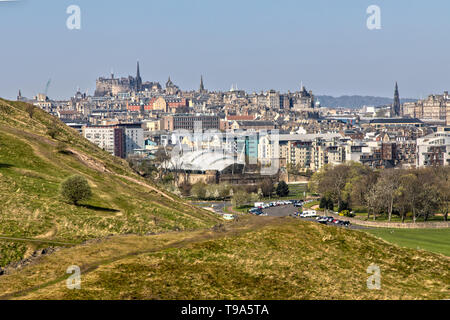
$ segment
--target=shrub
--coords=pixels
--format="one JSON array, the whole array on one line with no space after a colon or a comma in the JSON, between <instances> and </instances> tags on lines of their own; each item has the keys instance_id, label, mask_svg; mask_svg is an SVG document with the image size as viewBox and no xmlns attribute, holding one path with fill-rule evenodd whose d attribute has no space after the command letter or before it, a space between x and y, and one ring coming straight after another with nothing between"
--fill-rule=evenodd
<instances>
[{"instance_id":1,"label":"shrub","mask_svg":"<svg viewBox=\"0 0 450 320\"><path fill-rule=\"evenodd\" d=\"M33 116L36 110L36 107L34 105L28 104L27 104L25 108L25 110L28 114L30 118L33 118Z\"/></svg>"},{"instance_id":2,"label":"shrub","mask_svg":"<svg viewBox=\"0 0 450 320\"><path fill-rule=\"evenodd\" d=\"M280 197L284 197L289 195L289 187L286 182L282 181L278 183L276 190L276 194Z\"/></svg>"},{"instance_id":3,"label":"shrub","mask_svg":"<svg viewBox=\"0 0 450 320\"><path fill-rule=\"evenodd\" d=\"M201 200L205 199L206 193L206 184L200 182L193 185L191 191L191 195L192 195L198 199Z\"/></svg>"},{"instance_id":4,"label":"shrub","mask_svg":"<svg viewBox=\"0 0 450 320\"><path fill-rule=\"evenodd\" d=\"M55 139L59 133L60 132L58 128L54 127L51 127L47 128L47 135L48 135L53 139Z\"/></svg>"},{"instance_id":5,"label":"shrub","mask_svg":"<svg viewBox=\"0 0 450 320\"><path fill-rule=\"evenodd\" d=\"M251 197L247 192L243 191L238 191L233 195L232 200L232 202L233 206L237 208L247 205L251 201Z\"/></svg>"},{"instance_id":6,"label":"shrub","mask_svg":"<svg viewBox=\"0 0 450 320\"><path fill-rule=\"evenodd\" d=\"M191 194L192 186L189 182L185 181L184 181L179 185L179 189L182 195L185 196L190 196Z\"/></svg>"},{"instance_id":7,"label":"shrub","mask_svg":"<svg viewBox=\"0 0 450 320\"><path fill-rule=\"evenodd\" d=\"M355 217L355 214L352 213L348 210L344 210L338 215L345 217Z\"/></svg>"},{"instance_id":8,"label":"shrub","mask_svg":"<svg viewBox=\"0 0 450 320\"><path fill-rule=\"evenodd\" d=\"M61 184L60 193L63 198L68 202L75 205L78 205L80 201L84 201L90 199L92 195L92 192L87 180L83 177L78 175L73 176L68 178Z\"/></svg>"}]
</instances>

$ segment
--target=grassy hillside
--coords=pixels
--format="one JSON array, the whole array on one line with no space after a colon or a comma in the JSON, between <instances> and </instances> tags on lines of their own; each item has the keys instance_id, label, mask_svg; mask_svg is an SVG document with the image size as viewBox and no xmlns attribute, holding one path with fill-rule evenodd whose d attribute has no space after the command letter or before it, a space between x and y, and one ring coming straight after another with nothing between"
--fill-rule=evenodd
<instances>
[{"instance_id":1,"label":"grassy hillside","mask_svg":"<svg viewBox=\"0 0 450 320\"><path fill-rule=\"evenodd\" d=\"M368 229L367 232L385 240L399 245L405 247L416 249L420 249L443 254L450 257L450 228L440 229L391 229L377 228L375 229Z\"/></svg>"},{"instance_id":2,"label":"grassy hillside","mask_svg":"<svg viewBox=\"0 0 450 320\"><path fill-rule=\"evenodd\" d=\"M217 219L206 211L190 206L174 195L161 192L133 173L125 161L115 158L83 138L75 131L41 110L37 110L31 119L27 112L25 103L4 101L0 99L0 204L0 237L7 237L48 240L72 243L77 243L90 239L120 234L143 234L210 227L217 223ZM58 191L60 183L66 178L75 174L80 174L87 178L94 194L93 198L82 206L68 205L59 198ZM33 252L36 248L50 245L21 241L10 242L0 239L0 267L17 260ZM53 140L47 133L49 127L58 127L59 134Z\"/></svg>"},{"instance_id":3,"label":"grassy hillside","mask_svg":"<svg viewBox=\"0 0 450 320\"><path fill-rule=\"evenodd\" d=\"M116 237L92 244L62 250L17 273L0 277L1 299L33 299L445 299L450 297L450 262L447 257L427 252L397 247L359 231L347 230L289 218L261 218L253 217L227 226L225 230L185 232L143 237L134 236ZM82 271L82 281L81 290L70 291L66 287L66 268L74 264L80 266ZM367 268L371 263L381 267L381 290L367 290Z\"/></svg>"}]
</instances>

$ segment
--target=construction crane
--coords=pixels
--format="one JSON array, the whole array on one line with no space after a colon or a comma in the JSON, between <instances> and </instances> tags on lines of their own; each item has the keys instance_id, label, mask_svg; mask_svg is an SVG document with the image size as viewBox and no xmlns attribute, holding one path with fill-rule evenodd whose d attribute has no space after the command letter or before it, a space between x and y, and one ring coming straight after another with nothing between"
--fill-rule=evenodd
<instances>
[{"instance_id":1,"label":"construction crane","mask_svg":"<svg viewBox=\"0 0 450 320\"><path fill-rule=\"evenodd\" d=\"M44 91L44 94L47 98L48 90L49 88L51 83L51 79L49 79L47 83Z\"/></svg>"}]
</instances>

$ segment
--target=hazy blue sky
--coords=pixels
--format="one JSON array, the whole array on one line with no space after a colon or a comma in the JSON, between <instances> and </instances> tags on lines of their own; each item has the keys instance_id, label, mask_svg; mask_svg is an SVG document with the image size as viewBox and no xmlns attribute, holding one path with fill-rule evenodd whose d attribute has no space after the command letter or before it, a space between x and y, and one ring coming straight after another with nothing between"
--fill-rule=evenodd
<instances>
[{"instance_id":1,"label":"hazy blue sky","mask_svg":"<svg viewBox=\"0 0 450 320\"><path fill-rule=\"evenodd\" d=\"M149 0L23 0L19 2L0 2L0 97L15 98L19 87L25 96L30 97L44 90L48 78L53 79L48 95L54 99L74 95L77 85L93 94L97 76L108 76L112 68L117 76L135 75L136 60L140 60L142 79L165 83L170 74L173 81L184 89L198 89L200 74L204 74L206 88L228 90L234 82L240 88L252 91L272 89L284 91L298 89L301 81L317 94L343 95L352 94L391 96L397 79L402 97L418 97L434 92L439 93L449 89L450 63L450 1L446 0L339 0L225 0ZM373 4L381 6L382 30L369 31L366 26L366 8ZM66 8L73 3L81 7L82 30L70 30L66 28Z\"/></svg>"}]
</instances>

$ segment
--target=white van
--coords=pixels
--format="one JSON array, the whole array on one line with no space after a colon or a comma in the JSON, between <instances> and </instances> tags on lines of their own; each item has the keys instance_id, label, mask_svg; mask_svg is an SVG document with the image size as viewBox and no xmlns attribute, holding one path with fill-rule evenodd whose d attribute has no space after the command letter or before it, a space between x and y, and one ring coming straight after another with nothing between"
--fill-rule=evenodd
<instances>
[{"instance_id":1,"label":"white van","mask_svg":"<svg viewBox=\"0 0 450 320\"><path fill-rule=\"evenodd\" d=\"M310 218L318 217L317 216L317 211L315 210L307 210L302 212L301 217Z\"/></svg>"},{"instance_id":2,"label":"white van","mask_svg":"<svg viewBox=\"0 0 450 320\"><path fill-rule=\"evenodd\" d=\"M256 208L259 208L264 206L264 202L258 202L254 204L255 209Z\"/></svg>"},{"instance_id":3,"label":"white van","mask_svg":"<svg viewBox=\"0 0 450 320\"><path fill-rule=\"evenodd\" d=\"M224 214L223 217L223 219L230 221L230 220L234 220L235 218L233 214Z\"/></svg>"}]
</instances>

